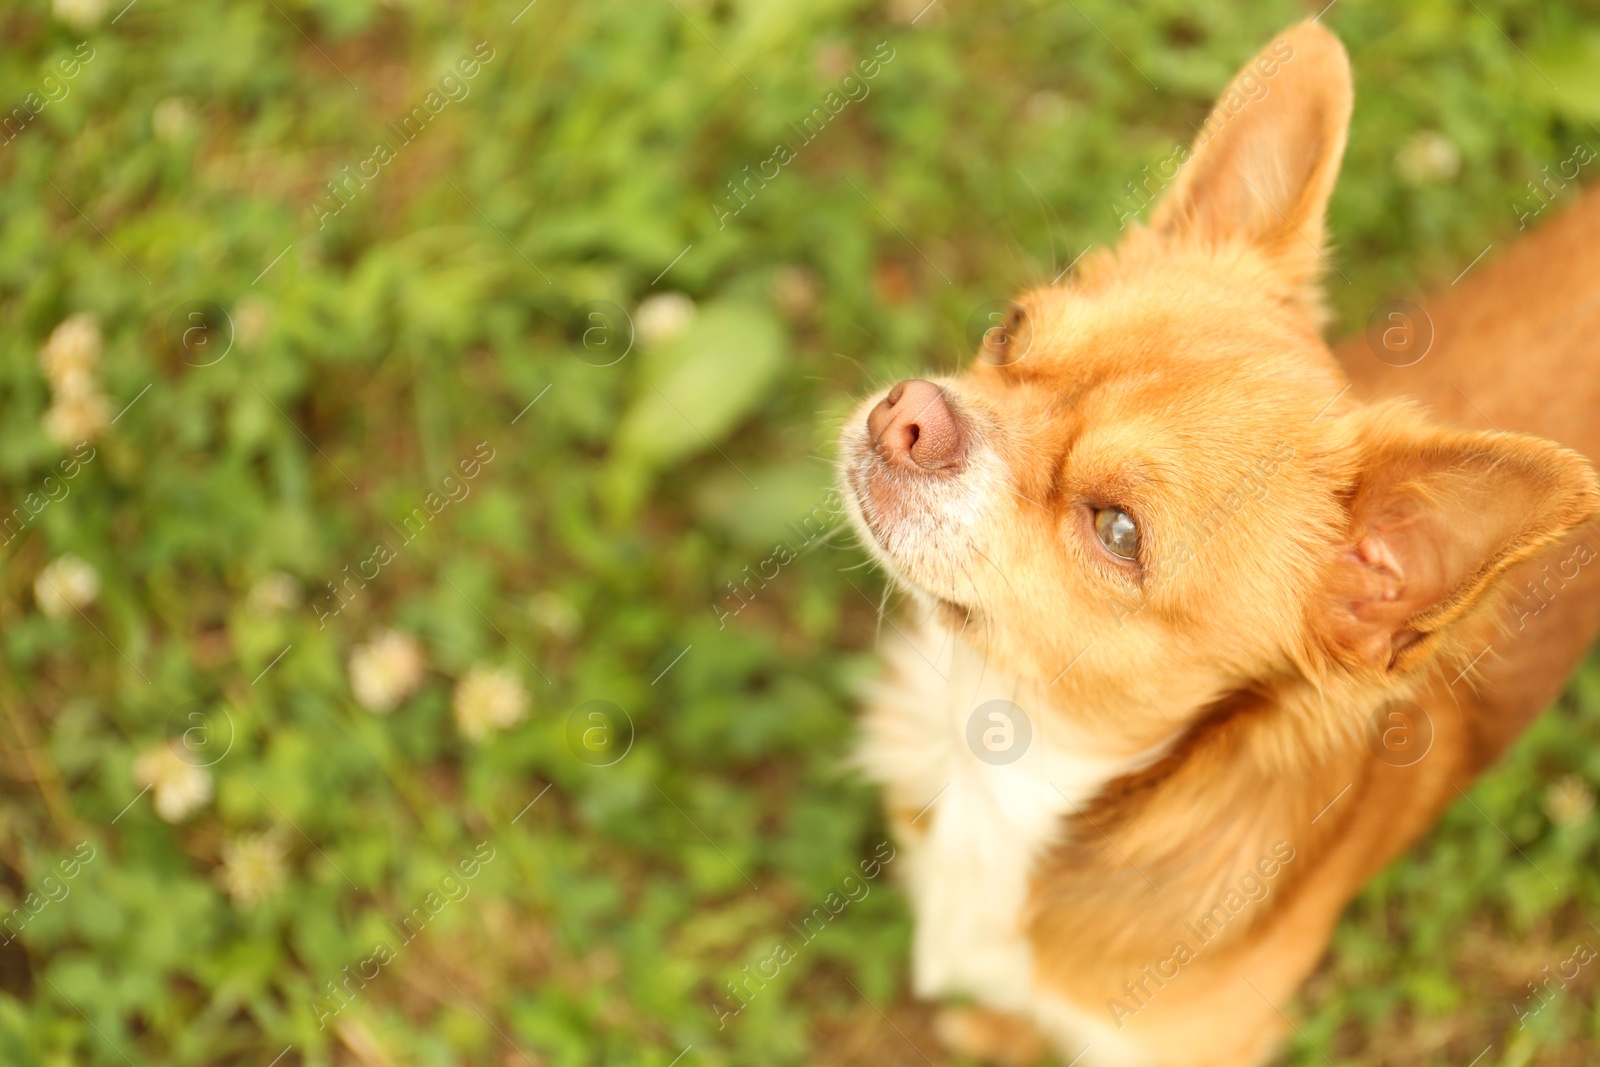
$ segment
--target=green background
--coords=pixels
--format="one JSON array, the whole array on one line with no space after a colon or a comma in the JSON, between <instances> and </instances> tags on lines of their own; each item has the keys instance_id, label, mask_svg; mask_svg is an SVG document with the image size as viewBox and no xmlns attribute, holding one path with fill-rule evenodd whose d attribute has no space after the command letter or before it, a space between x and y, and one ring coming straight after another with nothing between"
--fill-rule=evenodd
<instances>
[{"instance_id":1,"label":"green background","mask_svg":"<svg viewBox=\"0 0 1600 1067\"><path fill-rule=\"evenodd\" d=\"M1275 33L1317 6L1184 0L934 4L845 0L548 0L463 4L406 0L144 0L77 30L31 0L0 13L0 105L17 105L84 39L96 57L0 154L0 496L9 509L66 454L41 429L49 398L36 353L58 321L92 311L107 338L99 379L120 417L67 497L2 551L0 903L8 911L84 839L98 855L0 954L0 1063L13 1064L592 1064L907 1064L948 1062L907 988L908 919L888 869L724 1029L712 1006L883 840L873 794L844 768L860 684L871 675L880 579L845 535L803 553L720 625L717 605L826 496L832 437L855 395L916 371L953 369L969 350L973 311L1115 239L1117 196L1189 137L1232 72ZM1595 818L1553 825L1545 788L1564 774L1600 781L1600 674L1593 668L1416 852L1363 893L1298 1005L1289 1064L1593 1064L1600 1056L1595 968L1520 1030L1527 983L1583 941L1600 948ZM1349 45L1358 93L1350 146L1333 210L1335 333L1358 331L1382 301L1450 282L1483 248L1515 238L1517 193L1600 131L1600 5L1476 0L1340 0L1323 18ZM338 616L251 610L245 594L268 571L296 574L311 595L360 559L482 440L497 460ZM210 805L172 826L136 798L135 756L188 725L176 712L198 701L229 742ZM495 861L324 1030L310 1002L482 841ZM311 206L480 41L495 57L325 228ZM350 649L390 625L419 636L430 668L422 690L385 718L357 706L345 675ZM533 697L529 720L482 747L462 739L449 714L453 682L478 662L516 669ZM257 907L234 905L215 877L225 843L278 826L288 847L284 885ZM68 551L95 565L104 589L81 616L45 618L30 591L41 566ZM606 768L579 761L567 741L573 708L610 700L632 717L632 748ZM253 324L213 366L174 343L170 323L199 301ZM790 130L883 42L894 56L811 144ZM699 312L676 342L629 336L642 298L684 292ZM724 227L713 205L782 140L796 156ZM1420 174L1404 162L1421 130L1443 134L1460 164Z\"/></svg>"}]
</instances>

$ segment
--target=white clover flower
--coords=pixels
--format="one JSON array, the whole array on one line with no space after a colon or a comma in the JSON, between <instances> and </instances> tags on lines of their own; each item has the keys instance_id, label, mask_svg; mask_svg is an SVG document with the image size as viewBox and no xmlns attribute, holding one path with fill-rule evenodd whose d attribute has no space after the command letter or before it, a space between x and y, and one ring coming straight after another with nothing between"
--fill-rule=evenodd
<instances>
[{"instance_id":1,"label":"white clover flower","mask_svg":"<svg viewBox=\"0 0 1600 1067\"><path fill-rule=\"evenodd\" d=\"M84 394L60 396L45 413L43 424L46 434L59 445L72 445L94 439L110 426L111 407L105 396L92 390Z\"/></svg>"},{"instance_id":2,"label":"white clover flower","mask_svg":"<svg viewBox=\"0 0 1600 1067\"><path fill-rule=\"evenodd\" d=\"M568 600L558 594L547 591L534 595L529 606L529 613L538 624L552 635L563 640L569 639L578 632L582 621L577 611Z\"/></svg>"},{"instance_id":3,"label":"white clover flower","mask_svg":"<svg viewBox=\"0 0 1600 1067\"><path fill-rule=\"evenodd\" d=\"M775 270L771 285L772 296L782 311L792 318L805 317L815 310L819 299L819 286L815 275L805 267L793 265L784 265Z\"/></svg>"},{"instance_id":4,"label":"white clover flower","mask_svg":"<svg viewBox=\"0 0 1600 1067\"><path fill-rule=\"evenodd\" d=\"M163 742L151 747L138 757L134 767L135 778L142 785L152 790L154 811L165 821L176 824L210 801L213 787L211 773L206 769L186 762L171 743Z\"/></svg>"},{"instance_id":5,"label":"white clover flower","mask_svg":"<svg viewBox=\"0 0 1600 1067\"><path fill-rule=\"evenodd\" d=\"M97 320L92 313L81 312L68 317L54 329L39 354L41 368L54 387L60 389L65 379L74 373L86 374L92 371L102 352L103 342Z\"/></svg>"},{"instance_id":6,"label":"white clover flower","mask_svg":"<svg viewBox=\"0 0 1600 1067\"><path fill-rule=\"evenodd\" d=\"M47 435L61 445L72 445L95 438L110 425L111 407L95 379L94 370L102 352L103 342L97 321L91 313L78 313L61 322L53 331L39 353L40 364L51 386L53 402L42 421Z\"/></svg>"},{"instance_id":7,"label":"white clover flower","mask_svg":"<svg viewBox=\"0 0 1600 1067\"><path fill-rule=\"evenodd\" d=\"M39 608L48 618L59 619L68 617L77 609L81 609L93 603L100 589L100 578L96 569L80 557L69 553L61 556L40 570L34 584L34 599Z\"/></svg>"},{"instance_id":8,"label":"white clover flower","mask_svg":"<svg viewBox=\"0 0 1600 1067\"><path fill-rule=\"evenodd\" d=\"M303 599L303 588L298 578L284 571L273 571L264 575L252 584L246 598L247 609L254 615L269 615L291 610L299 606Z\"/></svg>"},{"instance_id":9,"label":"white clover flower","mask_svg":"<svg viewBox=\"0 0 1600 1067\"><path fill-rule=\"evenodd\" d=\"M1432 130L1421 130L1403 142L1396 152L1394 164L1397 175L1404 183L1414 186L1446 182L1454 178L1460 169L1460 155L1456 145L1440 132Z\"/></svg>"},{"instance_id":10,"label":"white clover flower","mask_svg":"<svg viewBox=\"0 0 1600 1067\"><path fill-rule=\"evenodd\" d=\"M281 834L273 829L262 833L244 835L222 845L222 865L218 872L218 879L237 907L251 907L277 894L285 879L287 850Z\"/></svg>"},{"instance_id":11,"label":"white clover flower","mask_svg":"<svg viewBox=\"0 0 1600 1067\"><path fill-rule=\"evenodd\" d=\"M1594 792L1579 776L1569 774L1550 784L1546 791L1544 801L1546 811L1553 824L1560 827L1576 826L1586 820L1594 810L1596 799Z\"/></svg>"},{"instance_id":12,"label":"white clover flower","mask_svg":"<svg viewBox=\"0 0 1600 1067\"><path fill-rule=\"evenodd\" d=\"M232 312L232 320L237 341L243 348L252 348L264 338L272 322L270 305L266 300L254 296L241 299Z\"/></svg>"},{"instance_id":13,"label":"white clover flower","mask_svg":"<svg viewBox=\"0 0 1600 1067\"><path fill-rule=\"evenodd\" d=\"M480 666L473 667L457 686L454 697L454 710L460 730L471 740L481 742L495 731L509 728L522 721L527 715L529 699L520 677L511 669Z\"/></svg>"},{"instance_id":14,"label":"white clover flower","mask_svg":"<svg viewBox=\"0 0 1600 1067\"><path fill-rule=\"evenodd\" d=\"M169 143L182 140L196 126L196 115L194 106L188 98L179 96L165 98L158 102L153 109L151 121L153 131L158 138Z\"/></svg>"},{"instance_id":15,"label":"white clover flower","mask_svg":"<svg viewBox=\"0 0 1600 1067\"><path fill-rule=\"evenodd\" d=\"M81 366L72 366L61 369L51 380L51 390L54 400L59 404L94 397L100 395L100 388L91 369Z\"/></svg>"},{"instance_id":16,"label":"white clover flower","mask_svg":"<svg viewBox=\"0 0 1600 1067\"><path fill-rule=\"evenodd\" d=\"M86 30L98 24L107 12L110 0L53 0L52 9L56 18L79 30Z\"/></svg>"},{"instance_id":17,"label":"white clover flower","mask_svg":"<svg viewBox=\"0 0 1600 1067\"><path fill-rule=\"evenodd\" d=\"M1024 104L1024 114L1028 120L1044 125L1054 125L1060 123L1072 115L1073 103L1067 96L1054 90L1044 89L1033 93Z\"/></svg>"},{"instance_id":18,"label":"white clover flower","mask_svg":"<svg viewBox=\"0 0 1600 1067\"><path fill-rule=\"evenodd\" d=\"M358 702L367 710L377 713L388 713L419 687L423 679L425 666L422 649L415 638L395 630L387 630L376 635L368 644L357 647L350 656L349 677L351 688Z\"/></svg>"},{"instance_id":19,"label":"white clover flower","mask_svg":"<svg viewBox=\"0 0 1600 1067\"><path fill-rule=\"evenodd\" d=\"M647 345L664 343L681 334L695 317L696 307L692 299L681 292L665 292L650 295L640 302L633 316L635 329L641 342Z\"/></svg>"}]
</instances>

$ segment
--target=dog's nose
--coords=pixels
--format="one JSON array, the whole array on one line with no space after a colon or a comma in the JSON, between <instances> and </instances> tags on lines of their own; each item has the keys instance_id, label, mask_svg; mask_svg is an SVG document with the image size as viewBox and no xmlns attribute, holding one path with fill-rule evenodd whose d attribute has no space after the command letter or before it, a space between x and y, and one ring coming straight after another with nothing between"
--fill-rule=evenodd
<instances>
[{"instance_id":1,"label":"dog's nose","mask_svg":"<svg viewBox=\"0 0 1600 1067\"><path fill-rule=\"evenodd\" d=\"M957 469L964 460L967 449L967 433L960 419L949 404L944 390L932 382L914 379L897 383L868 415L867 423L871 442L882 457L893 462L909 462L925 471Z\"/></svg>"}]
</instances>

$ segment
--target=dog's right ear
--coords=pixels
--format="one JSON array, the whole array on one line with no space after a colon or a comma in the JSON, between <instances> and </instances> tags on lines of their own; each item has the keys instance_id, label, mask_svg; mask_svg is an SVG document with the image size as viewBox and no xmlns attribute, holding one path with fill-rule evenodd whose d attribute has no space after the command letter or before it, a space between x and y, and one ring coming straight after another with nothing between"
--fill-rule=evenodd
<instances>
[{"instance_id":1,"label":"dog's right ear","mask_svg":"<svg viewBox=\"0 0 1600 1067\"><path fill-rule=\"evenodd\" d=\"M1149 225L1156 233L1219 245L1243 240L1268 255L1293 288L1304 286L1316 276L1323 262L1324 216L1342 158L1352 102L1350 62L1336 36L1314 22L1304 22L1287 31L1243 67L1210 113L1176 182L1154 211Z\"/></svg>"},{"instance_id":2,"label":"dog's right ear","mask_svg":"<svg viewBox=\"0 0 1600 1067\"><path fill-rule=\"evenodd\" d=\"M1600 483L1586 458L1546 440L1514 433L1457 431L1427 424L1405 405L1386 405L1361 414L1356 477L1346 504L1348 528L1311 608L1321 645L1340 662L1381 672L1404 671L1424 661L1446 631L1483 601L1500 576L1600 512Z\"/></svg>"}]
</instances>

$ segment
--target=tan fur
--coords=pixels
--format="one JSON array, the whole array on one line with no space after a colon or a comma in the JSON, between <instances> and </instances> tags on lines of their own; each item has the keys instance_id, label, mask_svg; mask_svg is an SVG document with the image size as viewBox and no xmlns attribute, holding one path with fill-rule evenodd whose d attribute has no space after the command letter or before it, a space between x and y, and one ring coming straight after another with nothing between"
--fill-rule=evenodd
<instances>
[{"instance_id":1,"label":"tan fur","mask_svg":"<svg viewBox=\"0 0 1600 1067\"><path fill-rule=\"evenodd\" d=\"M1319 960L1340 910L1371 875L1410 844L1553 695L1600 625L1600 565L1580 570L1535 617L1501 608L1506 591L1569 556L1575 527L1600 551L1600 492L1587 457L1600 453L1594 410L1600 329L1600 198L1591 195L1570 216L1436 306L1434 351L1416 368L1390 369L1354 342L1337 361L1319 337L1323 217L1343 148L1352 90L1343 48L1321 27L1302 23L1261 53L1277 62L1267 93L1207 129L1168 198L1116 248L1087 257L1074 280L1020 297L1026 341L942 384L978 446L961 476L919 479L880 471L860 425L846 428L842 472L858 526L883 563L996 672L1031 696L1030 717L1059 725L1096 757L1134 767L1076 799L1030 863L1028 903L1015 920L1033 958L1025 1014L1064 1058L1082 1063L1245 1066L1268 1057L1287 1026L1280 1010ZM869 710L868 764L890 792L903 842L919 849L946 799L896 770L898 721ZM1373 724L1402 698L1425 710L1435 735L1425 758L1401 768L1377 758ZM1029 1042L998 1014L945 1027L964 1052L1003 1060ZM1144 547L1136 567L1113 560L1094 537L1093 509L1114 505L1134 515ZM938 878L934 852L907 868ZM1172 969L1177 943L1193 958Z\"/></svg>"},{"instance_id":2,"label":"tan fur","mask_svg":"<svg viewBox=\"0 0 1600 1067\"><path fill-rule=\"evenodd\" d=\"M1047 1054L1047 1045L1032 1028L1027 1018L980 1008L947 1009L938 1015L935 1025L937 1034L944 1043L953 1048L967 1050L980 1050L984 1059L1000 1067L1032 1067Z\"/></svg>"}]
</instances>

